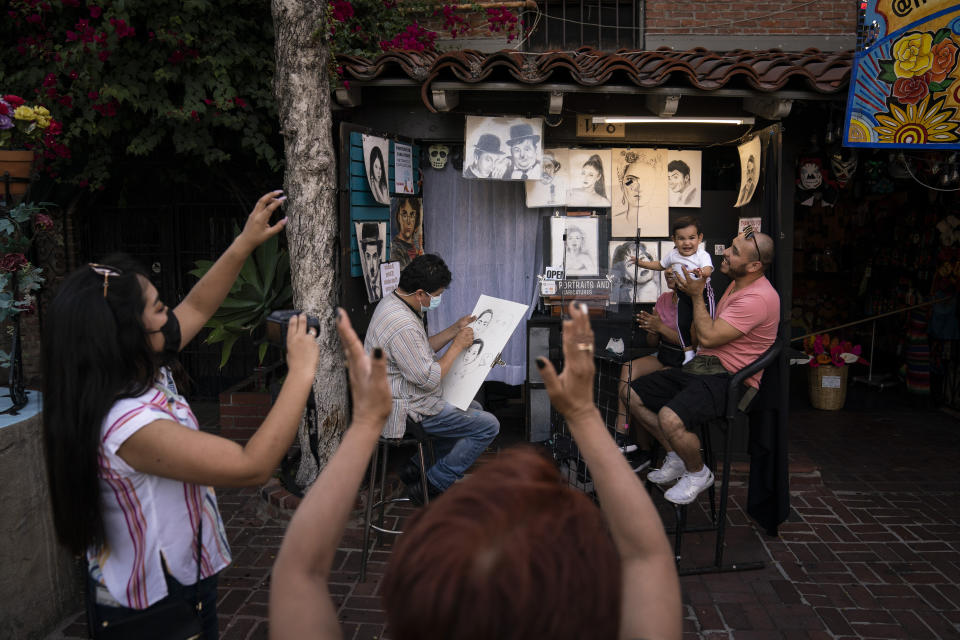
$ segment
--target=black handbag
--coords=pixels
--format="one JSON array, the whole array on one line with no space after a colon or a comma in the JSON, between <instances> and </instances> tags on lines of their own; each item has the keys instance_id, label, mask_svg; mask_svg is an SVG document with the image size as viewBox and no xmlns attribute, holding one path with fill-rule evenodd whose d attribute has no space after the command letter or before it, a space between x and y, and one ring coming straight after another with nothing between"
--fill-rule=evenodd
<instances>
[{"instance_id":1,"label":"black handbag","mask_svg":"<svg viewBox=\"0 0 960 640\"><path fill-rule=\"evenodd\" d=\"M92 622L95 615L95 606L89 605L88 625L91 637L97 640L196 640L203 637L203 631L201 613L202 605L199 599L199 589L201 569L202 516L198 526L197 541L197 554L196 591L192 604L185 599L168 598L117 622L100 621ZM88 596L92 601L93 597L88 588Z\"/></svg>"}]
</instances>

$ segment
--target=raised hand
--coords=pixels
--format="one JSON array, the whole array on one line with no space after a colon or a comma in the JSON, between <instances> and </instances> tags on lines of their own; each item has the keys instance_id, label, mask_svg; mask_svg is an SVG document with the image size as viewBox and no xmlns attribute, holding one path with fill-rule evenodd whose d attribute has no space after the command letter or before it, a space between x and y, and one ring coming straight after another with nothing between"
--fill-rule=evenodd
<instances>
[{"instance_id":1,"label":"raised hand","mask_svg":"<svg viewBox=\"0 0 960 640\"><path fill-rule=\"evenodd\" d=\"M319 359L319 346L316 341L317 331L313 328L308 328L307 318L306 314L301 313L290 318L287 330L287 364L289 372L299 375L309 376L312 381L317 368Z\"/></svg>"},{"instance_id":2,"label":"raised hand","mask_svg":"<svg viewBox=\"0 0 960 640\"><path fill-rule=\"evenodd\" d=\"M392 405L392 393L386 377L386 358L381 349L375 348L372 357L366 353L361 342L353 329L347 314L342 308L337 308L337 328L346 357L350 382L353 411L353 423L370 427L380 431L390 413Z\"/></svg>"},{"instance_id":3,"label":"raised hand","mask_svg":"<svg viewBox=\"0 0 960 640\"><path fill-rule=\"evenodd\" d=\"M562 342L564 358L564 368L562 373L558 374L550 361L543 357L537 358L537 365L541 370L542 376L553 406L570 421L589 412L596 411L593 392L593 380L595 371L594 356L594 335L590 325L586 306L581 303L571 302L569 308L570 319L563 322L562 333Z\"/></svg>"},{"instance_id":4,"label":"raised hand","mask_svg":"<svg viewBox=\"0 0 960 640\"><path fill-rule=\"evenodd\" d=\"M272 214L285 200L286 196L282 195L282 189L265 193L257 202L253 210L249 215L238 239L244 243L250 252L268 239L283 230L288 222L286 216L271 226L269 222Z\"/></svg>"}]
</instances>

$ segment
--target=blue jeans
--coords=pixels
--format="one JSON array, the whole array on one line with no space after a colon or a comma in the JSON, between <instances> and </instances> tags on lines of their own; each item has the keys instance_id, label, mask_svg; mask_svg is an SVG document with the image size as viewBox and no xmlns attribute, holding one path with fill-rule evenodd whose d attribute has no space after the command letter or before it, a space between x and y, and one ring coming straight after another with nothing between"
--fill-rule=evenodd
<instances>
[{"instance_id":1,"label":"blue jeans","mask_svg":"<svg viewBox=\"0 0 960 640\"><path fill-rule=\"evenodd\" d=\"M427 470L427 477L430 483L441 490L445 490L461 477L499 433L500 423L493 414L482 410L480 403L473 401L467 410L463 411L447 402L439 414L423 418L421 423L425 431L434 438L434 452L437 462Z\"/></svg>"}]
</instances>

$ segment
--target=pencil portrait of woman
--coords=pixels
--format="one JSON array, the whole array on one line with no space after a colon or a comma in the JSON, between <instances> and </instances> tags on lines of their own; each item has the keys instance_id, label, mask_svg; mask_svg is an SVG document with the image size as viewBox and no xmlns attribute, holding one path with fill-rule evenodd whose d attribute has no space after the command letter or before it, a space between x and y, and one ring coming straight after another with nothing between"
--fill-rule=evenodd
<instances>
[{"instance_id":1,"label":"pencil portrait of woman","mask_svg":"<svg viewBox=\"0 0 960 640\"><path fill-rule=\"evenodd\" d=\"M373 146L370 152L368 167L368 180L374 199L381 204L390 204L389 189L387 179L387 173L382 151L379 146Z\"/></svg>"},{"instance_id":2,"label":"pencil portrait of woman","mask_svg":"<svg viewBox=\"0 0 960 640\"><path fill-rule=\"evenodd\" d=\"M609 152L606 152L607 159L606 164L600 153L592 153L581 165L579 170L571 168L570 183L571 187L567 194L567 206L610 207L610 202L607 192L605 173L605 166L609 171ZM571 156L571 167L576 167L575 158Z\"/></svg>"}]
</instances>

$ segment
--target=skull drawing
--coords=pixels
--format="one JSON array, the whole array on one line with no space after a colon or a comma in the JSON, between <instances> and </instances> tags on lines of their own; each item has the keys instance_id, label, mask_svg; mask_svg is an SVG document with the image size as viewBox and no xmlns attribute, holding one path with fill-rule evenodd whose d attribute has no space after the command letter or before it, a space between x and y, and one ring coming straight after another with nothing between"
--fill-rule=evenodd
<instances>
[{"instance_id":1,"label":"skull drawing","mask_svg":"<svg viewBox=\"0 0 960 640\"><path fill-rule=\"evenodd\" d=\"M449 152L449 146L442 144L433 144L428 148L430 163L434 169L443 169L446 165Z\"/></svg>"}]
</instances>

